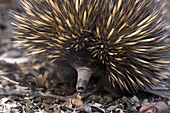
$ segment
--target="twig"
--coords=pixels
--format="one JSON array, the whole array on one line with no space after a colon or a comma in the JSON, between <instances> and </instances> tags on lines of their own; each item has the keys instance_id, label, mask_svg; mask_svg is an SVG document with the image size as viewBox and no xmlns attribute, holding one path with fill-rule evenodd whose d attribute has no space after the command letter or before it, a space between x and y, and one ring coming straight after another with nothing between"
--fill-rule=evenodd
<instances>
[{"instance_id":1,"label":"twig","mask_svg":"<svg viewBox=\"0 0 170 113\"><path fill-rule=\"evenodd\" d=\"M11 91L7 92L0 92L0 96L13 96L28 97L32 97L30 96L37 97L49 97L57 99L61 101L65 101L69 98L71 97L69 96L70 97L65 97L51 94L43 93L36 93L30 92L16 91Z\"/></svg>"},{"instance_id":2,"label":"twig","mask_svg":"<svg viewBox=\"0 0 170 113\"><path fill-rule=\"evenodd\" d=\"M12 83L19 85L19 82L14 81L4 76L0 76L1 78L6 80Z\"/></svg>"}]
</instances>

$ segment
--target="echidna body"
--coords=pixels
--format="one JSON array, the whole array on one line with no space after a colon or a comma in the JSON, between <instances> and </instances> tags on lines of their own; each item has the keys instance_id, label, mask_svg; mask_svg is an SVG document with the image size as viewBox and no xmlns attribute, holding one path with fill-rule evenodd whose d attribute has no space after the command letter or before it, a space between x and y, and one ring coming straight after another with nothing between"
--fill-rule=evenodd
<instances>
[{"instance_id":1,"label":"echidna body","mask_svg":"<svg viewBox=\"0 0 170 113\"><path fill-rule=\"evenodd\" d=\"M160 83L160 79L167 79L169 76L162 72L168 71L168 66L170 63L170 33L167 29L168 24L163 13L164 2L159 0L38 0L29 0L31 1L23 0L21 2L21 8L24 13L13 13L14 20L12 24L15 26L15 35L16 42L20 44L26 48L28 52L44 56L52 61L56 61L62 59L70 61L78 54L79 61L85 61L77 67L74 65L78 72L91 75L96 68L91 68L94 63L98 63L105 68L106 75L102 75L108 77L113 86L119 86L122 90L133 91L140 89L149 88ZM91 62L90 66L86 65L86 61ZM85 72L81 70L86 70Z\"/></svg>"}]
</instances>

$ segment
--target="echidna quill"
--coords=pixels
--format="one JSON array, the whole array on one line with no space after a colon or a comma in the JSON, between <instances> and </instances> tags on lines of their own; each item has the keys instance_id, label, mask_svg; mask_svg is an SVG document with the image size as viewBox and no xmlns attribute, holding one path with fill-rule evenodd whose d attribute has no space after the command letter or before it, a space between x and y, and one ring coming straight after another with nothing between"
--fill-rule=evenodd
<instances>
[{"instance_id":1,"label":"echidna quill","mask_svg":"<svg viewBox=\"0 0 170 113\"><path fill-rule=\"evenodd\" d=\"M118 86L124 91L136 92L140 89L148 89L159 84L162 79L167 79L169 76L163 72L167 71L170 63L170 33L167 26L169 25L163 13L163 10L165 2L164 0L22 0L20 4L22 12L21 13L13 12L11 16L15 19L12 23L15 29L15 42L20 45L22 45L29 53L44 56L51 61L66 60L77 70L78 76L76 89L80 92L84 92L91 76L97 69L100 70L99 66L104 67L105 71L105 75L109 80L113 87Z\"/></svg>"}]
</instances>

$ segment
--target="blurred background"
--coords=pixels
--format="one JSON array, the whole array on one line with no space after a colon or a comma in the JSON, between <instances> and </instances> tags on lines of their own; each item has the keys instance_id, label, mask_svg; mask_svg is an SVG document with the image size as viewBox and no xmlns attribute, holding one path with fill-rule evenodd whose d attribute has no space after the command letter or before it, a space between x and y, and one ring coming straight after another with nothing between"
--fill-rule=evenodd
<instances>
[{"instance_id":1,"label":"blurred background","mask_svg":"<svg viewBox=\"0 0 170 113\"><path fill-rule=\"evenodd\" d=\"M17 10L17 2L19 2L19 0L0 0L0 53L1 55L3 51L4 52L13 47L11 45L12 31L12 27L10 25L10 20L9 11L12 10Z\"/></svg>"},{"instance_id":2,"label":"blurred background","mask_svg":"<svg viewBox=\"0 0 170 113\"><path fill-rule=\"evenodd\" d=\"M11 42L12 36L12 27L10 25L10 20L9 11L12 10L19 10L17 9L18 5L18 4L20 0L0 0L0 55L5 52L11 50L13 48L11 43L12 41ZM169 14L168 13L167 18L169 18L170 20L170 0L167 0L165 11L166 13L166 10Z\"/></svg>"}]
</instances>

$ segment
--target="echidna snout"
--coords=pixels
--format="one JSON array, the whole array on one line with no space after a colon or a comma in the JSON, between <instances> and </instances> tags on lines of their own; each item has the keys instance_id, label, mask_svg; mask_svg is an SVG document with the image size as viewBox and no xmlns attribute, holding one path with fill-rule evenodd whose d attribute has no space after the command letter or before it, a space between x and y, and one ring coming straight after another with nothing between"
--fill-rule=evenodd
<instances>
[{"instance_id":1,"label":"echidna snout","mask_svg":"<svg viewBox=\"0 0 170 113\"><path fill-rule=\"evenodd\" d=\"M75 51L71 52L69 57L68 59L70 60L68 60L71 65L76 69L77 73L77 79L76 90L79 92L83 92L85 91L91 77L99 68L99 65L96 60L91 57L86 49L82 49L76 52Z\"/></svg>"},{"instance_id":2,"label":"echidna snout","mask_svg":"<svg viewBox=\"0 0 170 113\"><path fill-rule=\"evenodd\" d=\"M84 92L85 91L90 78L91 78L92 73L93 75L93 70L91 68L84 66L83 67L79 67L76 69L78 73L78 75L76 89L78 92Z\"/></svg>"}]
</instances>

